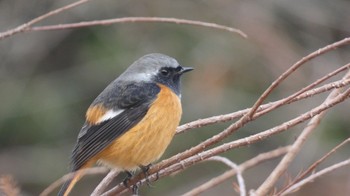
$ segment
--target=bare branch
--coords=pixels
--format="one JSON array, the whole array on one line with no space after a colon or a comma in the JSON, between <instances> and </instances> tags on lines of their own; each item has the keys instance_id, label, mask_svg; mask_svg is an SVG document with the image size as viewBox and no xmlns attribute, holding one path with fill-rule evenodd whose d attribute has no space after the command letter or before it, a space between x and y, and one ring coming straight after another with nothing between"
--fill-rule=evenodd
<instances>
[{"instance_id":1,"label":"bare branch","mask_svg":"<svg viewBox=\"0 0 350 196\"><path fill-rule=\"evenodd\" d=\"M313 117L304 129L300 135L293 144L291 148L287 154L285 155L281 161L269 176L263 183L256 191L255 194L260 195L267 195L279 178L286 170L292 161L293 161L307 139L316 128L325 114L326 110L324 110L317 115ZM337 97L340 91L340 89L334 89L329 95L323 103L324 104L328 104L329 102ZM343 79L346 79L350 76L350 72L348 72L344 77Z\"/></svg>"},{"instance_id":2,"label":"bare branch","mask_svg":"<svg viewBox=\"0 0 350 196\"><path fill-rule=\"evenodd\" d=\"M350 142L350 138L347 139L343 141L343 142L339 144L326 154L321 158L314 163L306 170L297 176L289 185L285 187L281 190L275 195L281 195L282 193L293 185L300 181L313 171L317 168L316 167L331 155L337 151L340 148L349 142Z\"/></svg>"},{"instance_id":3,"label":"bare branch","mask_svg":"<svg viewBox=\"0 0 350 196\"><path fill-rule=\"evenodd\" d=\"M246 188L244 179L242 175L242 173L243 171L238 167L239 166L227 158L219 156L213 156L206 160L209 160L218 161L223 163L230 167L234 170L236 170L237 179L239 186L240 195L242 196L246 196ZM183 195L185 196L187 194ZM189 194L188 196L190 196Z\"/></svg>"},{"instance_id":4,"label":"bare branch","mask_svg":"<svg viewBox=\"0 0 350 196\"><path fill-rule=\"evenodd\" d=\"M30 31L31 26L49 17L53 16L62 12L80 5L89 1L91 0L80 0L76 2L75 2L63 7L57 9L49 12L36 18L32 19L32 20L13 29L3 32L0 33L0 40L16 34L19 33L23 32Z\"/></svg>"},{"instance_id":5,"label":"bare branch","mask_svg":"<svg viewBox=\"0 0 350 196\"><path fill-rule=\"evenodd\" d=\"M344 145L348 143L349 141L350 143L350 138L347 139L335 147L329 152L320 159L318 160L314 163L304 172L296 179L296 182L301 180L303 178L308 174L315 170L317 166L330 156L330 155L334 153L340 148Z\"/></svg>"},{"instance_id":6,"label":"bare branch","mask_svg":"<svg viewBox=\"0 0 350 196\"><path fill-rule=\"evenodd\" d=\"M302 65L307 62L314 58L339 47L350 43L350 37L349 37L342 40L326 46L304 57L293 65L286 71L275 80L264 92L255 103L252 108L250 112L247 114L247 118L251 118L259 107L264 101L271 92L286 78Z\"/></svg>"},{"instance_id":7,"label":"bare branch","mask_svg":"<svg viewBox=\"0 0 350 196\"><path fill-rule=\"evenodd\" d=\"M59 179L54 182L43 191L40 195L41 196L47 196L57 188L63 184L66 181L73 178L76 172L72 172L63 176ZM107 168L103 167L94 167L96 168L91 168L79 170L79 172L82 172L82 175L89 175L102 174L107 172L108 170Z\"/></svg>"},{"instance_id":8,"label":"bare branch","mask_svg":"<svg viewBox=\"0 0 350 196\"><path fill-rule=\"evenodd\" d=\"M99 184L95 189L91 195L92 196L98 196L102 194L105 189L106 191L106 189L111 182L120 172L120 171L115 170L111 170Z\"/></svg>"},{"instance_id":9,"label":"bare branch","mask_svg":"<svg viewBox=\"0 0 350 196\"><path fill-rule=\"evenodd\" d=\"M277 149L264 153L262 153L251 159L239 165L239 168L242 172L268 160L278 157L286 153L287 153L288 150L290 146L286 146L286 147L277 148ZM232 170L226 172L221 175L216 177L205 183L199 186L184 194L185 195L198 195L203 192L223 182L229 178L237 174L237 170L236 169L232 169Z\"/></svg>"},{"instance_id":10,"label":"bare branch","mask_svg":"<svg viewBox=\"0 0 350 196\"><path fill-rule=\"evenodd\" d=\"M299 182L294 185L285 191L282 195L286 195L296 191L301 187L313 181L317 178L328 173L345 166L348 165L350 165L350 159L347 159L347 160L337 163L320 171L315 173Z\"/></svg>"},{"instance_id":11,"label":"bare branch","mask_svg":"<svg viewBox=\"0 0 350 196\"><path fill-rule=\"evenodd\" d=\"M29 31L40 31L55 30L59 30L75 28L79 28L91 26L95 26L108 25L119 23L126 23L149 22L159 22L168 23L185 24L199 26L206 27L223 30L233 33L236 33L245 38L249 37L242 31L228 26L220 25L219 24L200 21L191 20L175 18L155 17L122 17L124 18L119 18L100 20L91 21L87 21L76 23L62 24L46 26L33 27L26 30Z\"/></svg>"}]
</instances>

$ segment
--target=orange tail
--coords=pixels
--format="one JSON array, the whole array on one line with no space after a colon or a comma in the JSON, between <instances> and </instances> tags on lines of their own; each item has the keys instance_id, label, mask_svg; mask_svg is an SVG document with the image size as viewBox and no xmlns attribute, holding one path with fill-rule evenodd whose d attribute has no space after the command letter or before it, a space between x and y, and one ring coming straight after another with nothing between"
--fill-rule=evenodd
<instances>
[{"instance_id":1,"label":"orange tail","mask_svg":"<svg viewBox=\"0 0 350 196\"><path fill-rule=\"evenodd\" d=\"M83 177L83 173L82 169L84 169L89 167L93 164L85 164L85 165L78 170L77 170L72 179L66 181L62 186L57 196L68 196L69 194L72 190L77 182Z\"/></svg>"}]
</instances>

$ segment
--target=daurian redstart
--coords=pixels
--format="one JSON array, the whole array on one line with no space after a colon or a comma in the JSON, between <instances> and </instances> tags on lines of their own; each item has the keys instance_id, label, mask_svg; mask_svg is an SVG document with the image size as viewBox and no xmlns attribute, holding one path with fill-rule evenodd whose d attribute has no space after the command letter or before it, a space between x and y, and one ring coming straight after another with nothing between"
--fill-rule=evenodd
<instances>
[{"instance_id":1,"label":"daurian redstart","mask_svg":"<svg viewBox=\"0 0 350 196\"><path fill-rule=\"evenodd\" d=\"M180 86L180 78L183 73L193 70L193 68L180 66L175 59L165 55L156 53L145 55L136 61L123 73L106 87L91 104L86 113L86 121L80 131L71 158L72 172L76 172L74 177L63 185L58 195L61 196L67 196L71 191L76 183L81 177L79 170L93 166L96 162L100 162L119 170L127 171L129 173L139 168L146 168L153 162L160 158L171 141L179 124L182 113Z\"/></svg>"}]
</instances>

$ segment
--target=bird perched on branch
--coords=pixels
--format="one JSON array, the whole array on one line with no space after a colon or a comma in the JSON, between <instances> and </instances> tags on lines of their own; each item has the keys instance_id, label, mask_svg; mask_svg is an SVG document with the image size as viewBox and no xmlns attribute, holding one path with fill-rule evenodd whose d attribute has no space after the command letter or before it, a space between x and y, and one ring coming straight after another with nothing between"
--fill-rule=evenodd
<instances>
[{"instance_id":1,"label":"bird perched on branch","mask_svg":"<svg viewBox=\"0 0 350 196\"><path fill-rule=\"evenodd\" d=\"M125 72L108 85L92 103L86 113L86 120L78 136L76 144L72 153L71 162L72 166L71 171L76 172L73 178L65 183L62 187L58 195L61 196L66 196L70 193L77 181L81 178L82 174L79 170L93 166L96 162L100 162L116 169L130 172L140 168L146 173L150 164L160 158L171 141L179 124L182 113L180 86L180 79L183 73L193 70L193 68L181 66L175 59L165 55L156 53L146 55L142 57L129 66Z\"/></svg>"}]
</instances>

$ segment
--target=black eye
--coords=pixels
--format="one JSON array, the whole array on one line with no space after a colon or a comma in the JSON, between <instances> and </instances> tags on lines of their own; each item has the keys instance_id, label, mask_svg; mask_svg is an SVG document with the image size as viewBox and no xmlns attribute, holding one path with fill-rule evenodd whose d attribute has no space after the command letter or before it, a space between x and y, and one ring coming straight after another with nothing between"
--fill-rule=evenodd
<instances>
[{"instance_id":1,"label":"black eye","mask_svg":"<svg viewBox=\"0 0 350 196\"><path fill-rule=\"evenodd\" d=\"M179 67L176 67L175 71L178 72L180 72L183 68L181 66L177 66Z\"/></svg>"},{"instance_id":2,"label":"black eye","mask_svg":"<svg viewBox=\"0 0 350 196\"><path fill-rule=\"evenodd\" d=\"M170 72L168 71L170 70L165 69L161 69L160 72L163 76L168 76Z\"/></svg>"}]
</instances>

